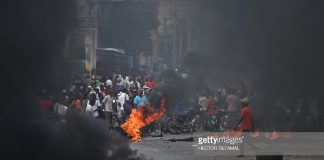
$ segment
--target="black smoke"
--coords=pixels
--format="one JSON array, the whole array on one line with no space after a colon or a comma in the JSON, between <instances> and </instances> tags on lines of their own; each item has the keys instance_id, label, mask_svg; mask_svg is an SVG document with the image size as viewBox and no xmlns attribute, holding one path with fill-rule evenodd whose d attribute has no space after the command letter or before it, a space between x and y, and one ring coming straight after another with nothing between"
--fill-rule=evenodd
<instances>
[{"instance_id":1,"label":"black smoke","mask_svg":"<svg viewBox=\"0 0 324 160\"><path fill-rule=\"evenodd\" d=\"M90 159L139 159L143 158L136 155L136 151L130 149L126 139L117 134L107 132L107 124L99 121L90 120L70 111L64 124L57 122L45 120L38 114L40 109L37 103L37 97L43 87L49 90L54 90L61 87L69 83L70 67L69 61L62 54L64 43L64 38L68 30L74 25L75 9L75 1L55 0L37 0L25 1L19 0L17 1L3 1L1 5L1 17L2 22L1 29L1 74L2 91L0 120L1 128L1 159L31 159L35 160L40 159L77 159L81 160Z\"/></svg>"},{"instance_id":2,"label":"black smoke","mask_svg":"<svg viewBox=\"0 0 324 160\"><path fill-rule=\"evenodd\" d=\"M218 88L221 83L226 84L233 80L240 81L249 81L253 85L248 86L248 94L256 99L255 104L266 116L262 118L271 118L273 111L273 106L276 101L280 101L290 106L294 106L300 98L307 102L302 104L302 108L308 110L308 103L323 101L324 93L324 87L323 83L324 77L322 73L323 63L324 21L322 20L324 16L324 2L319 0L312 1L302 0L285 0L281 1L253 0L244 1L234 0L225 1L217 0L203 0L201 1L196 1L193 8L192 25L193 29L192 34L197 43L196 43L192 52L188 53L183 62L186 66L192 70L195 78L205 84L210 82ZM318 102L318 109L323 110L322 104Z\"/></svg>"},{"instance_id":3,"label":"black smoke","mask_svg":"<svg viewBox=\"0 0 324 160\"><path fill-rule=\"evenodd\" d=\"M185 58L184 63L193 70L215 70L219 73L235 73L239 74L252 70L258 77L255 87L266 94L270 97L293 97L304 96L310 93L317 95L322 94L324 77L321 73L322 67L324 30L323 32L324 23L322 20L324 13L323 9L324 5L322 1L291 0L277 1L256 0L242 1L233 0L227 1L219 1L203 0L196 3L195 9L198 11L193 14L193 35L197 35L198 43L196 48ZM249 78L244 75L240 79Z\"/></svg>"}]
</instances>

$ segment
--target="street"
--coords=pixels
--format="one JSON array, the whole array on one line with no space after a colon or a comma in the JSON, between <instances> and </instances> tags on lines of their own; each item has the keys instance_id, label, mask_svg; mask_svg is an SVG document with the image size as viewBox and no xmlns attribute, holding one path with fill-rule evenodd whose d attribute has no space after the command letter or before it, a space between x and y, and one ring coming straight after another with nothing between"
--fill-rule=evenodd
<instances>
[{"instance_id":1,"label":"street","mask_svg":"<svg viewBox=\"0 0 324 160\"><path fill-rule=\"evenodd\" d=\"M222 155L216 156L207 156L195 155L193 151L193 146L195 142L171 142L167 140L173 138L178 138L197 137L203 133L196 133L190 134L186 134L174 135L166 134L161 138L144 137L141 142L131 142L130 147L137 150L139 154L143 154L147 159L162 160L243 160L256 160L256 156L247 156L242 158L235 156L226 156ZM324 156L284 156L284 160L323 160Z\"/></svg>"},{"instance_id":2,"label":"street","mask_svg":"<svg viewBox=\"0 0 324 160\"><path fill-rule=\"evenodd\" d=\"M201 160L324 160L324 78L323 74L324 62L324 0L282 0L278 1L264 0L67 0L44 0L22 1L4 0L1 6L3 24L1 30L2 45L1 49L2 87L1 129L2 159L21 160Z\"/></svg>"}]
</instances>

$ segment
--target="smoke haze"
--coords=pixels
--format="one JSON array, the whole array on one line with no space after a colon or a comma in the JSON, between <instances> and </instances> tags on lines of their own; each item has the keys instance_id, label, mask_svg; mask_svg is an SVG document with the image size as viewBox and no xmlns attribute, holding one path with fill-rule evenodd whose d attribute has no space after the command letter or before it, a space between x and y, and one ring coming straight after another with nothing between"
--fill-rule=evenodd
<instances>
[{"instance_id":1,"label":"smoke haze","mask_svg":"<svg viewBox=\"0 0 324 160\"><path fill-rule=\"evenodd\" d=\"M200 69L214 71L221 74L230 72L239 74L242 73L241 79L248 78L247 72L251 72L257 76L256 88L260 89L269 96L282 96L287 97L292 96L296 97L315 92L319 95L323 87L322 82L324 77L321 73L324 31L323 33L324 22L321 20L324 15L323 9L324 5L323 1L307 1L303 0L295 1L290 0L280 1L268 1L264 0L258 1L251 0L247 1L239 1L235 0L225 1L217 1L205 0L197 2L198 10L195 16L193 24L197 33L200 43L194 52L188 55L184 62L188 66L194 70Z\"/></svg>"},{"instance_id":2,"label":"smoke haze","mask_svg":"<svg viewBox=\"0 0 324 160\"><path fill-rule=\"evenodd\" d=\"M68 113L66 123L53 122L42 119L38 111L40 110L35 103L40 90L44 87L51 91L63 86L69 83L69 76L70 66L61 55L66 32L74 22L70 21L74 15L74 1L56 0L43 0L21 1L3 1L1 7L1 14L2 18L1 33L2 45L1 64L2 74L1 78L3 86L1 112L1 159L50 159L76 159L80 160L91 159L146 159L143 157L139 157L136 152L130 149L126 138L113 133L108 133L107 126L104 122L90 120L75 113Z\"/></svg>"},{"instance_id":3,"label":"smoke haze","mask_svg":"<svg viewBox=\"0 0 324 160\"><path fill-rule=\"evenodd\" d=\"M74 2L63 0L48 0L14 1L6 0L2 3L0 12L2 23L1 28L1 68L2 92L0 117L2 146L1 159L81 159L131 159L139 159L144 157L137 157L135 152L130 150L124 138L117 135L108 136L103 123L90 121L71 113L65 125L42 121L37 111L34 101L43 86L50 86L54 89L67 83L70 69L69 64L59 54L63 46L65 34L71 24L71 19L74 15ZM198 84L208 83L205 77L213 76L213 72L217 73L216 79L228 72L244 74L238 79L247 79L247 72L252 71L257 77L253 86L259 93L267 97L269 101L280 98L287 99L298 97L323 96L324 83L323 70L324 14L324 1L318 0L284 0L280 1L254 0L245 1L233 0L220 1L216 0L200 0L195 2L197 11L193 18L194 33L199 41L198 47L184 59L184 64L191 69Z\"/></svg>"}]
</instances>

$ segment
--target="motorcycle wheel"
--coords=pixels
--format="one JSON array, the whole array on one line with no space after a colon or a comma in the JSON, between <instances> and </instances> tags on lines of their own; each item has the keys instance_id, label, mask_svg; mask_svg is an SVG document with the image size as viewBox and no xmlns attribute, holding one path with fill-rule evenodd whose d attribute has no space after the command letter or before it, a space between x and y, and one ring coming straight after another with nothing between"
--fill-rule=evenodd
<instances>
[{"instance_id":1,"label":"motorcycle wheel","mask_svg":"<svg viewBox=\"0 0 324 160\"><path fill-rule=\"evenodd\" d=\"M179 133L178 129L175 128L171 120L168 124L168 130L170 134L179 134Z\"/></svg>"},{"instance_id":2,"label":"motorcycle wheel","mask_svg":"<svg viewBox=\"0 0 324 160\"><path fill-rule=\"evenodd\" d=\"M190 127L189 132L189 133L193 133L194 131L193 127Z\"/></svg>"},{"instance_id":3,"label":"motorcycle wheel","mask_svg":"<svg viewBox=\"0 0 324 160\"><path fill-rule=\"evenodd\" d=\"M200 118L197 118L195 124L195 126L194 131L199 132L201 132L203 129L203 124Z\"/></svg>"},{"instance_id":4,"label":"motorcycle wheel","mask_svg":"<svg viewBox=\"0 0 324 160\"><path fill-rule=\"evenodd\" d=\"M228 130L228 122L226 117L221 117L220 120L219 127L219 131L222 132Z\"/></svg>"},{"instance_id":5,"label":"motorcycle wheel","mask_svg":"<svg viewBox=\"0 0 324 160\"><path fill-rule=\"evenodd\" d=\"M168 132L168 130L169 126L168 126L170 122L170 120L164 120L162 124L162 128L161 126L163 132L166 132L164 133Z\"/></svg>"}]
</instances>

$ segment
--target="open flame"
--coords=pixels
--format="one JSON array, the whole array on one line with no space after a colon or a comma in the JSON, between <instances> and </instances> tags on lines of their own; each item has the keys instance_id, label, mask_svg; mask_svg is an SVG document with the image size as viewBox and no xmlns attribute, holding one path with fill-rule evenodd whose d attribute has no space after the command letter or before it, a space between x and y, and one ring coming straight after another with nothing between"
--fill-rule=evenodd
<instances>
[{"instance_id":1,"label":"open flame","mask_svg":"<svg viewBox=\"0 0 324 160\"><path fill-rule=\"evenodd\" d=\"M135 141L139 142L141 139L141 134L140 129L145 126L161 118L165 111L166 108L165 99L161 100L160 109L159 111L155 111L152 107L148 106L141 106L138 112L136 109L132 109L131 113L129 117L123 125L121 125L121 128L123 128L127 134L131 139L131 141Z\"/></svg>"},{"instance_id":2,"label":"open flame","mask_svg":"<svg viewBox=\"0 0 324 160\"><path fill-rule=\"evenodd\" d=\"M271 131L273 132L260 132L260 129L256 129L255 131L250 133L250 136L254 139L260 139L264 137L264 138L272 140L276 140L280 138L291 138L293 136L291 132L288 131L284 132L279 132L276 130ZM226 130L228 131L224 131L221 136L224 137L238 137L242 135L242 131L240 130Z\"/></svg>"},{"instance_id":3,"label":"open flame","mask_svg":"<svg viewBox=\"0 0 324 160\"><path fill-rule=\"evenodd\" d=\"M251 135L252 137L253 138L259 138L260 134L260 130L258 129L256 129L254 133L253 131Z\"/></svg>"},{"instance_id":4,"label":"open flame","mask_svg":"<svg viewBox=\"0 0 324 160\"><path fill-rule=\"evenodd\" d=\"M271 137L269 138L272 140L274 140L278 138L279 137L277 132L276 131L275 129L272 133Z\"/></svg>"},{"instance_id":5,"label":"open flame","mask_svg":"<svg viewBox=\"0 0 324 160\"><path fill-rule=\"evenodd\" d=\"M222 137L240 137L242 135L242 131L240 130L226 130L228 131L224 131L222 135Z\"/></svg>"}]
</instances>

